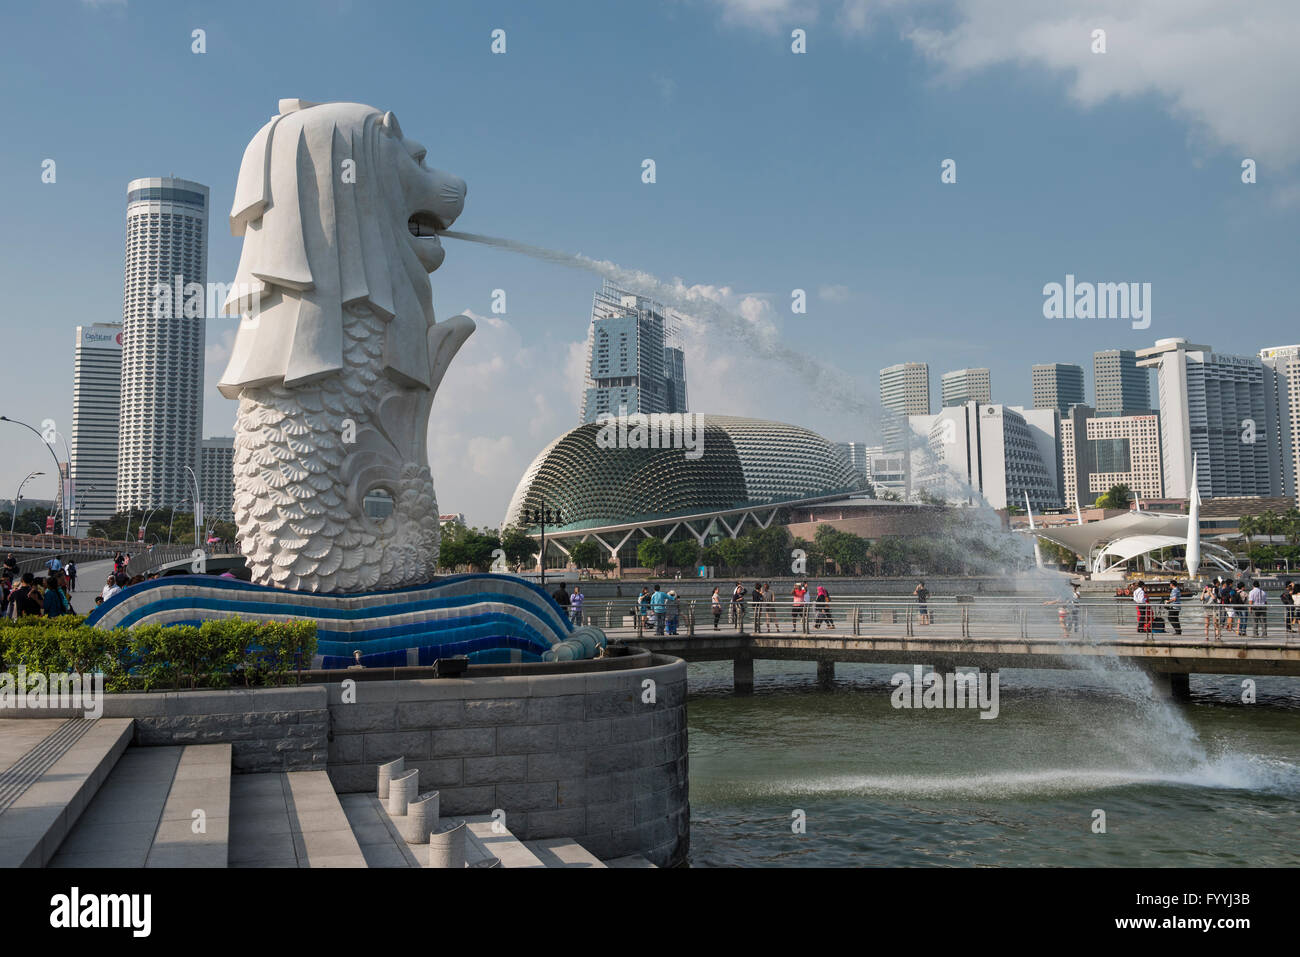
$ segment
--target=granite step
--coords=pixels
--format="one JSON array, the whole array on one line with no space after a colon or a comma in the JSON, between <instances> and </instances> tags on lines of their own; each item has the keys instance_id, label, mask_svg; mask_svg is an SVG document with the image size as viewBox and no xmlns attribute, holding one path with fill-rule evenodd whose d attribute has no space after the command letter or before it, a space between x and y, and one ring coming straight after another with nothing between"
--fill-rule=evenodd
<instances>
[{"instance_id":1,"label":"granite step","mask_svg":"<svg viewBox=\"0 0 1300 957\"><path fill-rule=\"evenodd\" d=\"M464 817L470 834L470 843L480 846L484 853L499 860L503 868L539 868L545 866L533 851L525 844L504 828L493 829L494 818L490 815Z\"/></svg>"},{"instance_id":2,"label":"granite step","mask_svg":"<svg viewBox=\"0 0 1300 957\"><path fill-rule=\"evenodd\" d=\"M608 865L601 861L575 841L569 838L550 838L548 839L525 842L525 846L548 868L604 868Z\"/></svg>"},{"instance_id":3,"label":"granite step","mask_svg":"<svg viewBox=\"0 0 1300 957\"><path fill-rule=\"evenodd\" d=\"M227 861L231 766L231 744L127 748L86 810L49 863L50 867L108 867L112 868L185 867L225 868Z\"/></svg>"},{"instance_id":4,"label":"granite step","mask_svg":"<svg viewBox=\"0 0 1300 957\"><path fill-rule=\"evenodd\" d=\"M657 869L657 866L643 856L638 854L633 854L617 858L606 860L604 863L607 868L644 868Z\"/></svg>"},{"instance_id":5,"label":"granite step","mask_svg":"<svg viewBox=\"0 0 1300 957\"><path fill-rule=\"evenodd\" d=\"M325 771L294 771L234 775L231 782L229 863L231 867L369 867L342 804Z\"/></svg>"},{"instance_id":6,"label":"granite step","mask_svg":"<svg viewBox=\"0 0 1300 957\"><path fill-rule=\"evenodd\" d=\"M429 845L408 845L402 837L396 823L388 813L384 802L373 794L346 794L341 799L346 813L370 867L398 867L421 868L428 867ZM543 867L542 862L519 840L508 831L493 833L493 818L489 815L471 816L445 816L440 820L463 819L467 825L466 867Z\"/></svg>"},{"instance_id":7,"label":"granite step","mask_svg":"<svg viewBox=\"0 0 1300 957\"><path fill-rule=\"evenodd\" d=\"M176 867L227 868L228 861L232 766L232 744L217 744L184 746L145 865L147 868Z\"/></svg>"},{"instance_id":8,"label":"granite step","mask_svg":"<svg viewBox=\"0 0 1300 957\"><path fill-rule=\"evenodd\" d=\"M129 744L133 733L133 719L102 719L69 718L0 774L0 867L42 867L49 863L89 806Z\"/></svg>"}]
</instances>

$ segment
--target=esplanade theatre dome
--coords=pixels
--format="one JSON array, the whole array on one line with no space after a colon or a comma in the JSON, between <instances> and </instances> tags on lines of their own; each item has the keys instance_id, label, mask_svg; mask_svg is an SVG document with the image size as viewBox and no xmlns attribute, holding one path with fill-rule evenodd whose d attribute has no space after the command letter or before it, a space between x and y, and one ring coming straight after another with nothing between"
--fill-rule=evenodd
<instances>
[{"instance_id":1,"label":"esplanade theatre dome","mask_svg":"<svg viewBox=\"0 0 1300 957\"><path fill-rule=\"evenodd\" d=\"M609 447L610 424L585 423L555 439L540 452L521 478L509 505L503 524L525 526L524 509L561 509L563 530L595 528L717 510L756 506L861 491L866 483L831 442L810 430L777 422L729 416L702 415L702 441L691 435L691 447ZM685 413L680 418L690 421L695 414Z\"/></svg>"}]
</instances>

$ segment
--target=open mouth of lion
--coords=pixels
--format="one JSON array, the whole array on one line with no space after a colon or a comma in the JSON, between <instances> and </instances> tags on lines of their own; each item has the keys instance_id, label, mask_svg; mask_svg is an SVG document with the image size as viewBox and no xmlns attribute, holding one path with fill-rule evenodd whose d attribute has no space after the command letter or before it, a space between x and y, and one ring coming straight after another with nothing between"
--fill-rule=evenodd
<instances>
[{"instance_id":1,"label":"open mouth of lion","mask_svg":"<svg viewBox=\"0 0 1300 957\"><path fill-rule=\"evenodd\" d=\"M407 227L411 235L420 238L436 238L438 234L448 228L433 213L426 211L418 211L408 218Z\"/></svg>"}]
</instances>

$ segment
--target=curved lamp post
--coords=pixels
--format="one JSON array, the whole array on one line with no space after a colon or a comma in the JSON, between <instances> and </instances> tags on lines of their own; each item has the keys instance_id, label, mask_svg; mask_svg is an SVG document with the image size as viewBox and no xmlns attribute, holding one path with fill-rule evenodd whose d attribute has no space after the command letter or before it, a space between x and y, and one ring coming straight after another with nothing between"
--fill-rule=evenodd
<instances>
[{"instance_id":1,"label":"curved lamp post","mask_svg":"<svg viewBox=\"0 0 1300 957\"><path fill-rule=\"evenodd\" d=\"M196 475L190 466L182 466L188 474L193 483L193 496L194 510L193 514L194 522L194 548L204 548L204 544L200 542L199 528L200 520L200 509L201 507L199 486Z\"/></svg>"},{"instance_id":2,"label":"curved lamp post","mask_svg":"<svg viewBox=\"0 0 1300 957\"><path fill-rule=\"evenodd\" d=\"M141 522L137 527L137 540L143 542L144 538L139 535L140 530L143 529L147 531L147 522L152 516L162 506L157 506L147 511Z\"/></svg>"},{"instance_id":3,"label":"curved lamp post","mask_svg":"<svg viewBox=\"0 0 1300 957\"><path fill-rule=\"evenodd\" d=\"M174 503L171 510L171 514L169 519L168 534L168 539L167 543L170 547L171 542L175 511L180 503ZM185 494L189 495L189 490L187 489Z\"/></svg>"},{"instance_id":4,"label":"curved lamp post","mask_svg":"<svg viewBox=\"0 0 1300 957\"><path fill-rule=\"evenodd\" d=\"M53 446L46 442L41 432L29 424L0 414L0 421L8 422L22 426L34 433L50 453L56 465L55 475L59 477L59 491L62 492L62 469ZM61 494L55 499L61 503L62 497ZM55 512L61 516L61 510ZM66 534L66 522L64 529Z\"/></svg>"},{"instance_id":5,"label":"curved lamp post","mask_svg":"<svg viewBox=\"0 0 1300 957\"><path fill-rule=\"evenodd\" d=\"M13 509L11 515L11 536L14 534L18 504L21 499L21 493L24 486L31 478L46 474L41 471L35 471L28 474L19 485L13 504Z\"/></svg>"}]
</instances>

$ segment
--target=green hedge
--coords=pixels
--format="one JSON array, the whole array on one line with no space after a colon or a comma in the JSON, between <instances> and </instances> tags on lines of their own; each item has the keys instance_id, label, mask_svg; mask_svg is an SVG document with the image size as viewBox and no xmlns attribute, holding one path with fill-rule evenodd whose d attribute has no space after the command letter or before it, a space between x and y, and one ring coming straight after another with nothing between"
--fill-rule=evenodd
<instances>
[{"instance_id":1,"label":"green hedge","mask_svg":"<svg viewBox=\"0 0 1300 957\"><path fill-rule=\"evenodd\" d=\"M178 690L182 688L281 685L296 669L309 667L316 647L316 621L309 620L286 622L249 621L236 617L206 621L200 627L144 625L131 629L103 630L86 626L82 616L66 615L53 618L25 617L15 621L0 618L0 670L11 671L24 665L28 672L55 673L104 671L106 690L116 692L135 690Z\"/></svg>"}]
</instances>

